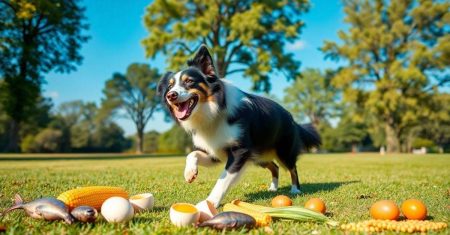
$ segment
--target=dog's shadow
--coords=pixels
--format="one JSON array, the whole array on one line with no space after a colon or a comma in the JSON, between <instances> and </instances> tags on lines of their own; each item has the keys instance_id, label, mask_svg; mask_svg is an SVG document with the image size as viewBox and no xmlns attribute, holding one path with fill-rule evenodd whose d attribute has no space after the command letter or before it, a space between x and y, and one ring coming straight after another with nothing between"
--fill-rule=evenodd
<instances>
[{"instance_id":1,"label":"dog's shadow","mask_svg":"<svg viewBox=\"0 0 450 235\"><path fill-rule=\"evenodd\" d=\"M302 192L300 195L306 195L313 194L320 191L332 191L344 185L361 182L359 181L348 181L344 182L337 182L315 183L302 183L300 188ZM283 194L286 195L290 195L290 191L291 187L289 186L285 186L280 188L275 192L265 190L249 193L245 195L247 201L252 202L257 200L266 199L270 199L277 195Z\"/></svg>"}]
</instances>

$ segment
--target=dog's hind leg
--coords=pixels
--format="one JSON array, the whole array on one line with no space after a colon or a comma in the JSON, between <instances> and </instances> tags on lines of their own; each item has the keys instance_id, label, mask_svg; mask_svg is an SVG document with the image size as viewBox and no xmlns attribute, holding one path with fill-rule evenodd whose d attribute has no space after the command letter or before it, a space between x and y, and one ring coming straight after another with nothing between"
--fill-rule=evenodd
<instances>
[{"instance_id":1,"label":"dog's hind leg","mask_svg":"<svg viewBox=\"0 0 450 235\"><path fill-rule=\"evenodd\" d=\"M293 194L299 194L301 193L300 189L300 185L298 177L298 175L297 171L296 166L295 166L290 169L289 170L291 176L292 186L291 184L291 189L290 193Z\"/></svg>"},{"instance_id":2,"label":"dog's hind leg","mask_svg":"<svg viewBox=\"0 0 450 235\"><path fill-rule=\"evenodd\" d=\"M268 169L271 173L272 177L272 181L270 185L268 190L273 192L277 191L278 187L279 172L279 168L273 161L271 162L260 164L263 167Z\"/></svg>"}]
</instances>

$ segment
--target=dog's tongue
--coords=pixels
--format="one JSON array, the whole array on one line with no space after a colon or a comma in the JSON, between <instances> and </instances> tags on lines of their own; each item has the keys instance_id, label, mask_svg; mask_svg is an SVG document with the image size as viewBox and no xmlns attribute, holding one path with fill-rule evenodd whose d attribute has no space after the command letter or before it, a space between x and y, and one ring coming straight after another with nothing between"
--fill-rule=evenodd
<instances>
[{"instance_id":1,"label":"dog's tongue","mask_svg":"<svg viewBox=\"0 0 450 235\"><path fill-rule=\"evenodd\" d=\"M182 102L184 103L180 103L178 109L175 109L175 116L179 119L180 119L184 118L187 114L189 106L189 102Z\"/></svg>"}]
</instances>

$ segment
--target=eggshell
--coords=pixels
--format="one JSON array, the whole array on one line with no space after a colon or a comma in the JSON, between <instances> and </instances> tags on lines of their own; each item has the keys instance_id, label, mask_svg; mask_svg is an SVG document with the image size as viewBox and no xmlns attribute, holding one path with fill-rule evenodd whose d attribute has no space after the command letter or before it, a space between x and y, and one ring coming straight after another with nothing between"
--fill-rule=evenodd
<instances>
[{"instance_id":1,"label":"eggshell","mask_svg":"<svg viewBox=\"0 0 450 235\"><path fill-rule=\"evenodd\" d=\"M200 214L196 207L194 205L187 203L174 203L170 208L170 219L172 223L178 227L188 226L191 225L195 224L198 220L200 216Z\"/></svg>"},{"instance_id":2,"label":"eggshell","mask_svg":"<svg viewBox=\"0 0 450 235\"><path fill-rule=\"evenodd\" d=\"M149 193L141 193L143 194L138 194L131 197L130 198L129 200L133 207L135 212L140 212L146 210L150 210L153 208L154 204L154 198L153 194Z\"/></svg>"},{"instance_id":3,"label":"eggshell","mask_svg":"<svg viewBox=\"0 0 450 235\"><path fill-rule=\"evenodd\" d=\"M121 197L112 197L108 199L102 204L101 211L102 216L109 222L114 223L126 222L132 219L134 214L134 210L133 207L130 202L126 199Z\"/></svg>"},{"instance_id":4,"label":"eggshell","mask_svg":"<svg viewBox=\"0 0 450 235\"><path fill-rule=\"evenodd\" d=\"M206 200L199 202L196 206L200 213L199 222L202 222L210 219L215 216L218 212L217 210L211 202L207 200Z\"/></svg>"}]
</instances>

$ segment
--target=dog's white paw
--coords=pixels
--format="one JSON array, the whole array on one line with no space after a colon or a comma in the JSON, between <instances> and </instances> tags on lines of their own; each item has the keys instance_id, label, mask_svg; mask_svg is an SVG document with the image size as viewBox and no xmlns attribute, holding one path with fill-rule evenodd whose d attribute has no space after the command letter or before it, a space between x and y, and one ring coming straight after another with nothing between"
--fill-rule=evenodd
<instances>
[{"instance_id":1,"label":"dog's white paw","mask_svg":"<svg viewBox=\"0 0 450 235\"><path fill-rule=\"evenodd\" d=\"M186 182L191 183L197 178L198 174L198 168L195 166L186 166L184 173L184 175Z\"/></svg>"},{"instance_id":2,"label":"dog's white paw","mask_svg":"<svg viewBox=\"0 0 450 235\"><path fill-rule=\"evenodd\" d=\"M294 195L301 194L300 188L299 190L298 187L293 185L292 187L291 185L291 188L290 193Z\"/></svg>"},{"instance_id":3,"label":"dog's white paw","mask_svg":"<svg viewBox=\"0 0 450 235\"><path fill-rule=\"evenodd\" d=\"M276 185L272 182L269 187L268 191L272 192L276 192L278 188L277 185Z\"/></svg>"}]
</instances>

